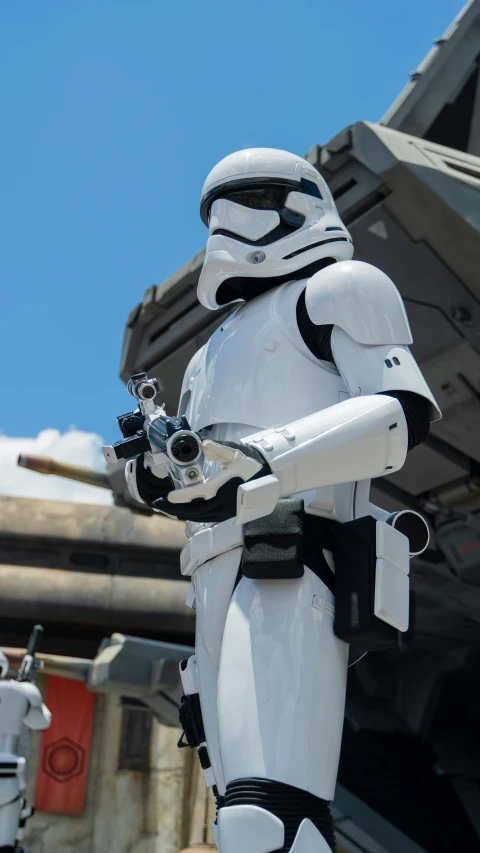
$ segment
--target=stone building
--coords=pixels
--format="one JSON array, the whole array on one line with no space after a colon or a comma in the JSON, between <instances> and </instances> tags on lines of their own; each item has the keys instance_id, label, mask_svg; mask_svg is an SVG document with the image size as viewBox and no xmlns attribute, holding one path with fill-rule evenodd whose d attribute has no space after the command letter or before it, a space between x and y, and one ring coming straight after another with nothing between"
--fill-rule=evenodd
<instances>
[{"instance_id":1,"label":"stone building","mask_svg":"<svg viewBox=\"0 0 480 853\"><path fill-rule=\"evenodd\" d=\"M85 808L81 817L38 812L28 822L24 840L33 853L165 853L175 853L191 845L213 844L210 827L215 813L214 799L205 787L203 775L194 751L177 749L179 730L160 724L144 712L122 711L115 696L97 696ZM33 734L30 742L29 761L29 789L34 790L37 773L40 739ZM39 686L44 686L45 676L40 676ZM140 716L140 727L132 715Z\"/></svg>"}]
</instances>

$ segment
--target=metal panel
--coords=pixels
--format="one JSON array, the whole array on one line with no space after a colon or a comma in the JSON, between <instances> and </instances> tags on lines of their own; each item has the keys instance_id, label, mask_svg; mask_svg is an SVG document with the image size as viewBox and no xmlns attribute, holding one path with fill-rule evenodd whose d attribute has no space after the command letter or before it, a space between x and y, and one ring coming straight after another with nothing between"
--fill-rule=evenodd
<instances>
[{"instance_id":1,"label":"metal panel","mask_svg":"<svg viewBox=\"0 0 480 853\"><path fill-rule=\"evenodd\" d=\"M332 810L339 841L345 846L349 842L358 845L357 849L366 853L430 853L410 839L403 833L341 785L337 784Z\"/></svg>"},{"instance_id":2,"label":"metal panel","mask_svg":"<svg viewBox=\"0 0 480 853\"><path fill-rule=\"evenodd\" d=\"M462 467L444 456L425 445L420 445L412 450L408 455L406 463L401 470L389 477L391 481L412 495L417 495L427 491L435 490L448 483L467 476L469 472L469 467Z\"/></svg>"},{"instance_id":3,"label":"metal panel","mask_svg":"<svg viewBox=\"0 0 480 853\"><path fill-rule=\"evenodd\" d=\"M436 40L435 45L416 70L411 73L411 81L400 94L381 120L382 125L421 137L425 135L443 108L454 100L474 69L474 64L480 52L480 0L471 0L464 7L442 37ZM480 153L471 146L472 138L468 149L473 153ZM477 101L474 109L479 109Z\"/></svg>"}]
</instances>

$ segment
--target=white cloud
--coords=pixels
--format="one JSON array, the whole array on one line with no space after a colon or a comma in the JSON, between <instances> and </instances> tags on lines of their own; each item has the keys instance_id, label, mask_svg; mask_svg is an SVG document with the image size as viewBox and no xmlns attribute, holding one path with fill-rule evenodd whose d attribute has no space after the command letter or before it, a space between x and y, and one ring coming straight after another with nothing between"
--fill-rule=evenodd
<instances>
[{"instance_id":1,"label":"white cloud","mask_svg":"<svg viewBox=\"0 0 480 853\"><path fill-rule=\"evenodd\" d=\"M35 437L11 437L0 434L0 494L7 495L100 504L108 504L112 502L110 491L52 475L44 475L19 467L17 463L18 454L25 453L51 457L57 460L104 471L105 463L102 451L102 437L96 434L83 432L73 428L62 434L56 429L44 429Z\"/></svg>"}]
</instances>

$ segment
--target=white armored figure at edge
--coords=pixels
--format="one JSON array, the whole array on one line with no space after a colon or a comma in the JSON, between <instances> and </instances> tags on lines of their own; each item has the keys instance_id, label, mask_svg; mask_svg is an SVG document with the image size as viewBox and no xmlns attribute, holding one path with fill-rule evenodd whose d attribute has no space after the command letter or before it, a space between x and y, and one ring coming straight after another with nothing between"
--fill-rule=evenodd
<instances>
[{"instance_id":1,"label":"white armored figure at edge","mask_svg":"<svg viewBox=\"0 0 480 853\"><path fill-rule=\"evenodd\" d=\"M26 784L25 774L26 766L25 759L17 754L18 740L24 725L33 730L43 731L49 727L51 720L51 714L42 701L41 695L37 687L29 681L20 682L7 679L8 661L4 654L0 651L0 852L5 853L18 849L16 844L19 833L19 823L24 805L24 795Z\"/></svg>"},{"instance_id":2,"label":"white armored figure at edge","mask_svg":"<svg viewBox=\"0 0 480 853\"><path fill-rule=\"evenodd\" d=\"M392 645L408 627L408 560L417 547L402 531L399 520L369 503L370 479L400 470L409 450L427 437L429 422L440 417L437 405L409 349L411 334L402 300L392 281L380 270L352 259L352 239L339 217L329 189L317 170L299 156L273 149L249 149L228 156L211 171L202 190L201 217L210 230L198 290L199 302L211 310L232 303L233 312L187 366L178 412L203 439L204 481L180 489L169 479L160 454L148 452L127 463L127 481L133 497L186 522L188 542L181 556L182 574L191 576L196 610L196 655L181 665L185 697L180 712L187 744L197 747L207 781L217 795L219 810L214 832L221 853L266 853L279 850L297 853L326 853L336 845L328 803L333 799L341 743L349 641L362 650Z\"/></svg>"}]
</instances>

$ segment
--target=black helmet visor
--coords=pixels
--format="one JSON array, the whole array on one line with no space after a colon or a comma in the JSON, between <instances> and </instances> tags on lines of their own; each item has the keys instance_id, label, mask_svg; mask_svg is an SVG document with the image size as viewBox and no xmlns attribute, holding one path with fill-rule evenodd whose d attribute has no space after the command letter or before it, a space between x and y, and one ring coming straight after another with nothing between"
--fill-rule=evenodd
<instances>
[{"instance_id":1,"label":"black helmet visor","mask_svg":"<svg viewBox=\"0 0 480 853\"><path fill-rule=\"evenodd\" d=\"M232 181L216 187L206 193L201 202L200 214L203 222L208 226L210 208L214 201L221 198L225 198L244 206L259 210L270 210L279 211L284 208L287 195L293 191L305 193L318 198L322 197L318 187L314 182L303 179L299 182L291 180L275 178L253 178Z\"/></svg>"}]
</instances>

